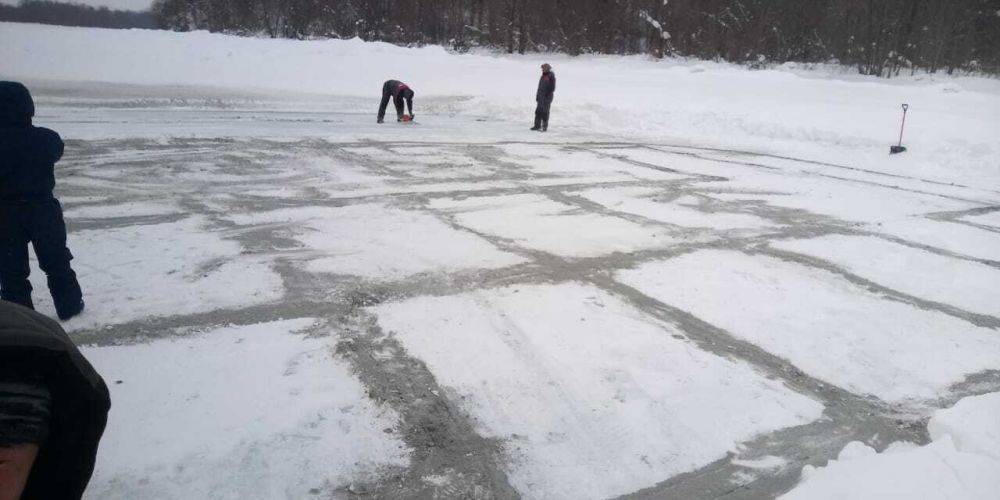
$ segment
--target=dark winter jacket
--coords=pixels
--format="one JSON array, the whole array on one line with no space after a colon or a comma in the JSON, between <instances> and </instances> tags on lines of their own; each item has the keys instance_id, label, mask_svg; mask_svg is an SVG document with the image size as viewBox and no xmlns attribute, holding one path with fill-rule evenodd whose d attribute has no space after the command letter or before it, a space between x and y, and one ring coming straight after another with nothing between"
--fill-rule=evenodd
<instances>
[{"instance_id":1,"label":"dark winter jacket","mask_svg":"<svg viewBox=\"0 0 1000 500\"><path fill-rule=\"evenodd\" d=\"M554 71L550 71L542 74L540 78L536 95L536 102L551 102L553 99L556 86L556 77Z\"/></svg>"},{"instance_id":2,"label":"dark winter jacket","mask_svg":"<svg viewBox=\"0 0 1000 500\"><path fill-rule=\"evenodd\" d=\"M388 94L395 99L402 99L406 100L408 106L412 113L412 101L415 93L408 85L400 81L394 80L390 80L384 83L383 91L384 95Z\"/></svg>"},{"instance_id":3,"label":"dark winter jacket","mask_svg":"<svg viewBox=\"0 0 1000 500\"><path fill-rule=\"evenodd\" d=\"M52 407L48 438L42 445L22 497L23 500L80 499L93 473L99 441L105 429L110 403L108 390L103 380L82 355L57 322L24 307L0 300L0 363L29 367L41 375L51 394Z\"/></svg>"},{"instance_id":4,"label":"dark winter jacket","mask_svg":"<svg viewBox=\"0 0 1000 500\"><path fill-rule=\"evenodd\" d=\"M34 114L34 104L28 89L18 82L0 82L0 202L11 201L46 199L52 198L52 192L55 184L54 165L62 156L65 144L57 133L51 130L32 126L32 118Z\"/></svg>"},{"instance_id":5,"label":"dark winter jacket","mask_svg":"<svg viewBox=\"0 0 1000 500\"><path fill-rule=\"evenodd\" d=\"M384 86L384 90L388 90L393 97L401 96L404 98L412 98L414 93L409 87L408 85L400 81L394 80L388 80Z\"/></svg>"}]
</instances>

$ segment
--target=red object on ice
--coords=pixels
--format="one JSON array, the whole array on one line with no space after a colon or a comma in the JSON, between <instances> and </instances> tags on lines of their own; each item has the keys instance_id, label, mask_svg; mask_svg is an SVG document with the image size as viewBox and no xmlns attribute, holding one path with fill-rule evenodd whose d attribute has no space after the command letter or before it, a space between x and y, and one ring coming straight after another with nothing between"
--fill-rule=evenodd
<instances>
[{"instance_id":1,"label":"red object on ice","mask_svg":"<svg viewBox=\"0 0 1000 500\"><path fill-rule=\"evenodd\" d=\"M403 116L402 114L402 121L404 122L408 122L412 121L412 117L409 115L404 114Z\"/></svg>"}]
</instances>

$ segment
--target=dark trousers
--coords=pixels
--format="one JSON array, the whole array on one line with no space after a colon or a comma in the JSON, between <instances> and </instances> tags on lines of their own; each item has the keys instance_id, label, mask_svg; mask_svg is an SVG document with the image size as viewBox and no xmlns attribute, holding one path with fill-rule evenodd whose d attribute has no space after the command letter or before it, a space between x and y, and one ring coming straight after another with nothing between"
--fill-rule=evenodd
<instances>
[{"instance_id":1,"label":"dark trousers","mask_svg":"<svg viewBox=\"0 0 1000 500\"><path fill-rule=\"evenodd\" d=\"M47 283L57 311L60 315L77 307L82 300L82 293L75 273L70 266L72 256L66 244L66 228L60 204L55 198L50 200L12 203L0 201L0 299L16 303L33 309L31 297L32 286L28 280L30 272L28 252L28 243L32 244L40 267L47 276Z\"/></svg>"},{"instance_id":2,"label":"dark trousers","mask_svg":"<svg viewBox=\"0 0 1000 500\"><path fill-rule=\"evenodd\" d=\"M538 100L535 112L535 120L534 124L535 128L540 128L544 130L548 128L549 117L552 100Z\"/></svg>"},{"instance_id":3,"label":"dark trousers","mask_svg":"<svg viewBox=\"0 0 1000 500\"><path fill-rule=\"evenodd\" d=\"M404 100L401 93L397 93L394 97L392 93L393 89L388 83L383 88L382 101L381 99L377 118L379 122L383 121L389 101L392 100L397 113L397 119L401 119L404 112Z\"/></svg>"}]
</instances>

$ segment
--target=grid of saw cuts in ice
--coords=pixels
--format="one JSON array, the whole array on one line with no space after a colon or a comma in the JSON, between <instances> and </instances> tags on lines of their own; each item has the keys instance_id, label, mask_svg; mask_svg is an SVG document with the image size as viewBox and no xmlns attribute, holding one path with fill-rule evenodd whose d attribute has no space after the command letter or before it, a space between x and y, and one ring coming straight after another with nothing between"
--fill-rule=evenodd
<instances>
[{"instance_id":1,"label":"grid of saw cuts in ice","mask_svg":"<svg viewBox=\"0 0 1000 500\"><path fill-rule=\"evenodd\" d=\"M610 209L640 216L663 223L689 228L702 228L729 231L740 230L763 230L775 228L778 224L753 214L710 209L705 207L702 199L692 195L679 196L675 193L658 188L640 187L609 187L588 189L574 194L600 204Z\"/></svg>"},{"instance_id":2,"label":"grid of saw cuts in ice","mask_svg":"<svg viewBox=\"0 0 1000 500\"><path fill-rule=\"evenodd\" d=\"M536 178L530 181L534 185L555 185L567 183L591 183L645 181L676 181L689 179L689 176L666 170L637 165L590 151L577 148L527 144L507 144L501 148L506 155L506 159L532 173Z\"/></svg>"},{"instance_id":3,"label":"grid of saw cuts in ice","mask_svg":"<svg viewBox=\"0 0 1000 500\"><path fill-rule=\"evenodd\" d=\"M433 216L422 212L404 210L380 204L359 204L342 207L302 207L229 216L230 220L247 227L275 224L285 225L290 237L300 243L305 251L301 257L304 269L314 272L360 276L366 278L390 280L403 278L420 273L499 268L518 264L525 261L522 257L499 250L478 236L451 228Z\"/></svg>"},{"instance_id":4,"label":"grid of saw cuts in ice","mask_svg":"<svg viewBox=\"0 0 1000 500\"><path fill-rule=\"evenodd\" d=\"M669 231L661 227L647 226L620 218L593 213L536 194L518 194L514 195L435 199L430 204L431 208L451 215L457 223L468 228L504 239L520 246L565 257L595 257L619 252L627 253L645 249L664 248L679 241Z\"/></svg>"},{"instance_id":5,"label":"grid of saw cuts in ice","mask_svg":"<svg viewBox=\"0 0 1000 500\"><path fill-rule=\"evenodd\" d=\"M369 161L376 162L383 168L398 176L409 177L417 179L450 179L491 177L497 174L496 168L470 155L468 151L455 147L444 146L431 148L416 146L394 148L366 146L343 148L347 152L359 156Z\"/></svg>"},{"instance_id":6,"label":"grid of saw cuts in ice","mask_svg":"<svg viewBox=\"0 0 1000 500\"><path fill-rule=\"evenodd\" d=\"M900 403L917 400L931 400L947 394L952 385L963 381L967 375L1000 368L1000 338L993 329L978 327L953 316L882 297L831 272L769 256L754 256L731 250L703 250L672 259L652 262L616 274L617 279L660 301L686 311L734 335L786 359L810 375L855 393L872 395L889 402Z\"/></svg>"},{"instance_id":7,"label":"grid of saw cuts in ice","mask_svg":"<svg viewBox=\"0 0 1000 500\"><path fill-rule=\"evenodd\" d=\"M380 325L427 365L441 384L456 394L454 401L473 418L478 433L504 441L504 467L513 485L525 498L598 499L629 493L718 460L742 442L764 433L813 421L821 416L824 405L756 372L751 366L700 350L673 327L654 320L600 289L577 282L557 285L520 285L441 297L419 297L372 307Z\"/></svg>"},{"instance_id":8,"label":"grid of saw cuts in ice","mask_svg":"<svg viewBox=\"0 0 1000 500\"><path fill-rule=\"evenodd\" d=\"M1000 269L975 261L943 255L919 248L871 236L830 235L811 239L774 241L769 245L774 248L802 254L825 260L880 285L922 299L953 306L972 313L1000 317Z\"/></svg>"}]
</instances>

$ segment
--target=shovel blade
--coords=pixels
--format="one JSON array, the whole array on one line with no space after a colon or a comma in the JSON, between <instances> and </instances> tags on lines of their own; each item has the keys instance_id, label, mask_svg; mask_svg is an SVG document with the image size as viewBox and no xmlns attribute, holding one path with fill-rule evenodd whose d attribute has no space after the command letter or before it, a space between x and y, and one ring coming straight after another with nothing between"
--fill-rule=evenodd
<instances>
[{"instance_id":1,"label":"shovel blade","mask_svg":"<svg viewBox=\"0 0 1000 500\"><path fill-rule=\"evenodd\" d=\"M905 152L907 148L903 146L891 146L890 149L890 154L897 154Z\"/></svg>"}]
</instances>

